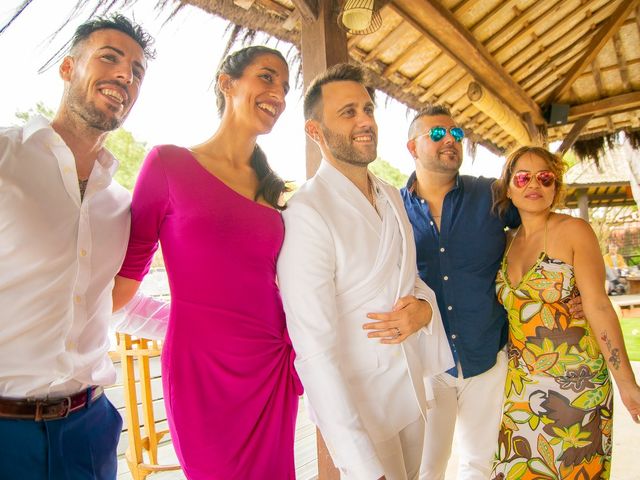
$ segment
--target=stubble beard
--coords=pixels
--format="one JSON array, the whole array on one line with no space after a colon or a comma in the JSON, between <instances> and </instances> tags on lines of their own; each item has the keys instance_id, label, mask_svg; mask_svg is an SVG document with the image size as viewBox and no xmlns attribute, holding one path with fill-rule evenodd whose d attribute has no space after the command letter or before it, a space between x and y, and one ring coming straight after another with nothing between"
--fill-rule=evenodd
<instances>
[{"instance_id":1,"label":"stubble beard","mask_svg":"<svg viewBox=\"0 0 640 480\"><path fill-rule=\"evenodd\" d=\"M440 173L456 174L459 170L461 166L463 158L461 152L456 151L456 155L455 159L449 154L443 154L439 152L434 156L430 159L430 164L435 167L434 170Z\"/></svg>"},{"instance_id":2,"label":"stubble beard","mask_svg":"<svg viewBox=\"0 0 640 480\"><path fill-rule=\"evenodd\" d=\"M334 157L338 160L345 163L356 166L366 166L373 162L377 157L377 137L373 131L370 132L374 140L374 148L372 152L364 153L358 150L349 140L347 136L335 133L324 126L321 126L328 147Z\"/></svg>"},{"instance_id":3,"label":"stubble beard","mask_svg":"<svg viewBox=\"0 0 640 480\"><path fill-rule=\"evenodd\" d=\"M117 129L123 122L125 118L118 118L114 115L110 115L100 110L93 101L89 101L85 99L83 93L77 88L71 87L69 93L68 102L69 110L82 120L87 126L93 129L104 132L109 132Z\"/></svg>"}]
</instances>

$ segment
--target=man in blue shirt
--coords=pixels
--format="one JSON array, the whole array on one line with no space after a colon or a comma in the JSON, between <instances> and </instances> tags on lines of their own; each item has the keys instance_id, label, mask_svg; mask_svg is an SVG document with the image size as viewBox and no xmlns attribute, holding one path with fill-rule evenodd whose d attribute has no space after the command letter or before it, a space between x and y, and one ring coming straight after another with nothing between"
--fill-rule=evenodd
<instances>
[{"instance_id":1,"label":"man in blue shirt","mask_svg":"<svg viewBox=\"0 0 640 480\"><path fill-rule=\"evenodd\" d=\"M435 291L450 345L457 364L452 370L430 379L437 405L428 411L423 460L420 479L443 480L451 450L454 431L457 427L456 443L460 458L458 478L466 480L485 480L489 478L492 460L497 443L507 366L506 354L503 349L507 339L507 323L504 308L497 302L494 282L505 247L505 227L519 225L519 218L514 208L503 220L491 212L493 179L460 175L459 170L463 158L462 147L463 131L457 127L447 107L435 105L419 112L410 126L407 146L416 163L416 170L401 193L415 234L418 267L421 278Z\"/></svg>"}]
</instances>

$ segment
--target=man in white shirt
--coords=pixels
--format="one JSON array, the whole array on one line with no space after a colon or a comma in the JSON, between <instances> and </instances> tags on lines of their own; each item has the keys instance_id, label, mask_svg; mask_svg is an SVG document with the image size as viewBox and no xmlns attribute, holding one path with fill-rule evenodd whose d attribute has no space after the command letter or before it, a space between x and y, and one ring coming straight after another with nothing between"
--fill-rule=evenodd
<instances>
[{"instance_id":1,"label":"man in white shirt","mask_svg":"<svg viewBox=\"0 0 640 480\"><path fill-rule=\"evenodd\" d=\"M152 38L141 28L119 14L106 18L96 18L78 27L59 69L65 88L59 109L51 123L41 117L29 121L24 127L0 129L0 393L0 477L14 479L116 479L116 449L122 423L120 416L103 394L103 386L115 383L116 374L107 352L109 348L108 330L112 308L111 292L114 278L120 267L128 243L130 194L112 179L118 162L102 147L107 134L121 125L137 98L148 60L153 57Z\"/></svg>"},{"instance_id":2,"label":"man in white shirt","mask_svg":"<svg viewBox=\"0 0 640 480\"><path fill-rule=\"evenodd\" d=\"M410 480L418 477L424 430L424 414L429 398L425 391L424 377L443 372L453 365L434 294L418 277L413 235L399 192L370 173L367 167L377 156L377 127L374 117L373 89L365 87L362 69L352 65L340 64L331 68L312 82L304 98L305 131L320 147L324 159L316 175L302 186L289 202L283 214L287 232L278 262L278 277L287 318L287 326L296 354L295 365L305 388L311 417L318 426L342 479L375 480Z\"/></svg>"}]
</instances>

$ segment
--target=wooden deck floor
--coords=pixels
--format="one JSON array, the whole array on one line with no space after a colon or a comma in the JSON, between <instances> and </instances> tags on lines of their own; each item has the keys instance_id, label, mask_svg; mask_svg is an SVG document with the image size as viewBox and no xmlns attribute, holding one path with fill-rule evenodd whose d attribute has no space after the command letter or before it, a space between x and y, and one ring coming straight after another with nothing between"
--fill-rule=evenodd
<instances>
[{"instance_id":1,"label":"wooden deck floor","mask_svg":"<svg viewBox=\"0 0 640 480\"><path fill-rule=\"evenodd\" d=\"M640 426L633 423L626 409L622 403L616 390L614 413L614 437L612 471L611 480L640 480L637 458L640 441ZM314 425L309 421L302 401L301 400L296 430L295 459L297 480L312 480L317 478L316 438ZM171 444L167 443L160 448L160 458L162 463L176 463L175 453ZM458 468L458 456L454 447L447 471L446 480L455 480ZM185 480L184 475L180 472L168 472L148 476L149 480ZM131 478L125 459L120 455L118 467L118 480L127 480ZM637 379L640 379L640 362L631 362Z\"/></svg>"},{"instance_id":2,"label":"wooden deck floor","mask_svg":"<svg viewBox=\"0 0 640 480\"><path fill-rule=\"evenodd\" d=\"M295 456L296 476L297 480L312 480L317 478L317 466L315 426L309 420L301 398L296 428L295 451ZM159 449L159 461L163 464L168 464L177 463L175 452L171 443L167 442L162 445ZM185 475L178 471L154 474L148 477L149 480L185 480ZM118 461L118 480L127 480L132 478L129 472L127 462L122 454Z\"/></svg>"}]
</instances>

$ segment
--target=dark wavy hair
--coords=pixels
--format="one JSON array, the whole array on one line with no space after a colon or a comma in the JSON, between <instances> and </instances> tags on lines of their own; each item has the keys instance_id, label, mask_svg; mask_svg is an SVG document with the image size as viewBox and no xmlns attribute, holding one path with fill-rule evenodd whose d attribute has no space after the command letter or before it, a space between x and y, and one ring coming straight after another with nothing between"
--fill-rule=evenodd
<instances>
[{"instance_id":1,"label":"dark wavy hair","mask_svg":"<svg viewBox=\"0 0 640 480\"><path fill-rule=\"evenodd\" d=\"M143 29L140 25L136 24L123 15L117 13L112 15L94 18L80 25L76 30L72 38L70 47L72 52L92 34L96 31L106 29L110 29L119 31L127 35L137 42L142 49L145 57L148 60L155 58L156 53L153 47L155 41L153 37Z\"/></svg>"},{"instance_id":2,"label":"dark wavy hair","mask_svg":"<svg viewBox=\"0 0 640 480\"><path fill-rule=\"evenodd\" d=\"M218 81L221 74L227 74L233 79L239 79L243 74L246 68L258 57L264 55L275 55L287 64L286 58L277 50L262 46L249 46L226 56L221 63L216 74L215 88L216 100L219 116L223 115L226 105L223 93L220 89ZM289 190L284 181L272 170L262 149L256 143L251 159L251 165L257 175L259 183L255 197L255 201L261 196L273 207L283 211L287 207L279 204L280 195Z\"/></svg>"},{"instance_id":3,"label":"dark wavy hair","mask_svg":"<svg viewBox=\"0 0 640 480\"><path fill-rule=\"evenodd\" d=\"M566 167L565 163L560 156L553 153L544 148L536 146L524 146L519 148L510 154L506 161L500 178L495 181L492 186L493 202L492 211L501 217L503 217L512 204L511 198L507 198L508 188L514 173L515 165L520 158L528 153L536 155L543 159L546 163L549 170L555 174L555 191L552 206L552 208L557 205L563 193L564 182L563 177Z\"/></svg>"}]
</instances>

